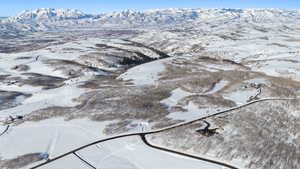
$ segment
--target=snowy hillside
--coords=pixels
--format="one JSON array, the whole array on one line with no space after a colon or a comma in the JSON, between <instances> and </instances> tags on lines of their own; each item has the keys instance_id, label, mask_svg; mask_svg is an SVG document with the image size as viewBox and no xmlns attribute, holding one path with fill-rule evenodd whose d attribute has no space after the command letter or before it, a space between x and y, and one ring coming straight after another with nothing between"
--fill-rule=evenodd
<instances>
[{"instance_id":1,"label":"snowy hillside","mask_svg":"<svg viewBox=\"0 0 300 169\"><path fill-rule=\"evenodd\" d=\"M130 10L92 15L70 9L41 9L25 11L15 16L0 20L0 169L40 169L45 168L66 169L98 168L131 169L175 168L186 169L198 168L213 169L237 168L252 169L280 169L299 168L300 114L300 10L266 9L158 9L143 11L134 11Z\"/></svg>"}]
</instances>

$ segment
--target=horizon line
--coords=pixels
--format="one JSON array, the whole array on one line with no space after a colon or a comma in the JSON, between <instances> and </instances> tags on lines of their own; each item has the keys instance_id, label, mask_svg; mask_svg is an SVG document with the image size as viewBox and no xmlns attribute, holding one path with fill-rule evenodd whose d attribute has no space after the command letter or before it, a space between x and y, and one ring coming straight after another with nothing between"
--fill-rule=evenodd
<instances>
[{"instance_id":1,"label":"horizon line","mask_svg":"<svg viewBox=\"0 0 300 169\"><path fill-rule=\"evenodd\" d=\"M90 14L94 15L108 13L112 13L125 11L129 11L144 12L152 10L160 10L177 9L237 9L241 10L254 9L277 9L291 11L300 10L300 9L284 8L238 8L224 7L208 8L204 7L204 8L199 7L193 8L185 8L187 7L181 8L162 8L158 8L140 9L128 9L130 8L119 10L103 12L93 13L89 13L84 10L77 8L56 8L46 7L42 7L40 8L34 8L21 10L21 11L16 13L15 15L5 16L0 16L0 18L5 18L15 16L18 14L28 11L32 11L40 9L53 9L70 10L77 10L82 12L86 14Z\"/></svg>"}]
</instances>

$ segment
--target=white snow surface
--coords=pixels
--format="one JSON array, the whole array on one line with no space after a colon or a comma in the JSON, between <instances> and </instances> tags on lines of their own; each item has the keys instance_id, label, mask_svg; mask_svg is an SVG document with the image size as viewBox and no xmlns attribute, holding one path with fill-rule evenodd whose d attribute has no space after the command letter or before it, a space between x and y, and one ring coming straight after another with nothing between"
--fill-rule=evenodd
<instances>
[{"instance_id":1,"label":"white snow surface","mask_svg":"<svg viewBox=\"0 0 300 169\"><path fill-rule=\"evenodd\" d=\"M68 86L64 86L62 87L49 90L41 90L36 92L30 93L33 95L32 96L24 100L21 105L9 109L5 109L0 111L0 117L4 118L9 116L10 115L25 115L37 110L49 107L56 106L74 106L78 104L78 103L73 101L73 99L77 98L82 94L87 91L86 89L78 88L74 85L70 85ZM21 88L23 89L19 89L19 91L26 91L26 88Z\"/></svg>"},{"instance_id":2,"label":"white snow surface","mask_svg":"<svg viewBox=\"0 0 300 169\"><path fill-rule=\"evenodd\" d=\"M242 105L246 103L247 103L247 101L251 96L255 96L257 94L257 90L255 89L249 89L245 90L245 89L243 90L239 90L226 94L223 95L224 98L230 100L234 101L237 105Z\"/></svg>"},{"instance_id":3,"label":"white snow surface","mask_svg":"<svg viewBox=\"0 0 300 169\"><path fill-rule=\"evenodd\" d=\"M151 62L134 67L128 70L124 73L119 76L118 79L127 80L131 81L133 84L138 85L155 85L155 83L158 79L159 81L159 73L163 72L165 69L164 62L165 62L171 59L172 58L166 58L168 59L163 59Z\"/></svg>"},{"instance_id":4,"label":"white snow surface","mask_svg":"<svg viewBox=\"0 0 300 169\"><path fill-rule=\"evenodd\" d=\"M60 71L43 63L43 60L52 59L74 60L79 58L79 57L92 51L89 47L93 47L102 40L94 38L86 40L71 42L65 44L48 47L44 49L36 50L28 52L14 53L8 54L0 53L0 74L9 75L12 77L19 77L26 80L28 76L22 73L32 73L63 78L68 78ZM79 103L73 101L82 94L90 90L81 88L77 86L95 76L102 73L100 72L83 72L85 76L82 76L68 80L66 79L63 86L57 88L45 90L40 87L25 85L12 84L8 81L0 81L0 90L9 91L15 91L28 94L32 94L32 96L23 101L20 106L0 111L0 117L16 114L28 114L36 110L53 106L74 106ZM29 66L30 69L26 72L21 72L11 69L13 67L20 64ZM63 51L67 48L71 48L77 52L67 52ZM33 57L29 59L17 59L21 57ZM38 55L39 59L35 60Z\"/></svg>"},{"instance_id":5,"label":"white snow surface","mask_svg":"<svg viewBox=\"0 0 300 169\"><path fill-rule=\"evenodd\" d=\"M100 143L98 144L79 151L77 154L97 168L116 169L144 169L163 168L184 169L182 168L195 169L203 168L208 169L225 169L220 166L206 162L185 157L173 154L150 148L144 144L138 136L134 136L130 137L122 138L106 142ZM57 165L53 164L49 166L54 168L53 165L55 165L55 169L62 169L67 166L71 165L68 157L67 159L58 160ZM72 160L76 161L79 159L74 159L72 156ZM43 168L48 168L47 165Z\"/></svg>"},{"instance_id":6,"label":"white snow surface","mask_svg":"<svg viewBox=\"0 0 300 169\"><path fill-rule=\"evenodd\" d=\"M213 114L217 112L217 110L213 108L200 108L195 104L191 101L190 101L187 106L182 107L187 110L183 112L181 111L177 112L173 112L168 115L169 118L176 120L182 120L187 121L203 117L207 116L211 114Z\"/></svg>"},{"instance_id":7,"label":"white snow surface","mask_svg":"<svg viewBox=\"0 0 300 169\"><path fill-rule=\"evenodd\" d=\"M45 166L39 167L41 169L91 169L88 165L79 160L76 156L72 154L73 155L69 155L64 158L53 162ZM27 169L27 167L24 167L24 169Z\"/></svg>"},{"instance_id":8,"label":"white snow surface","mask_svg":"<svg viewBox=\"0 0 300 169\"><path fill-rule=\"evenodd\" d=\"M177 105L178 102L182 99L188 96L192 95L192 93L188 92L185 91L180 88L178 88L176 89L171 92L171 96L170 97L163 100L160 102L166 105L170 108Z\"/></svg>"},{"instance_id":9,"label":"white snow surface","mask_svg":"<svg viewBox=\"0 0 300 169\"><path fill-rule=\"evenodd\" d=\"M213 94L217 92L223 88L228 84L228 81L222 80L216 84L213 89L213 90L210 91L205 94Z\"/></svg>"},{"instance_id":10,"label":"white snow surface","mask_svg":"<svg viewBox=\"0 0 300 169\"><path fill-rule=\"evenodd\" d=\"M20 155L31 153L41 153L48 152L51 158L55 157L78 147L96 140L101 139L107 137L103 134L103 130L106 125L111 122L93 122L89 120L85 119L78 119L70 121L65 121L60 118L55 119L51 119L38 122L25 122L24 124L16 126L11 126L8 132L3 135L0 140L0 154L1 158L6 159L10 159Z\"/></svg>"}]
</instances>

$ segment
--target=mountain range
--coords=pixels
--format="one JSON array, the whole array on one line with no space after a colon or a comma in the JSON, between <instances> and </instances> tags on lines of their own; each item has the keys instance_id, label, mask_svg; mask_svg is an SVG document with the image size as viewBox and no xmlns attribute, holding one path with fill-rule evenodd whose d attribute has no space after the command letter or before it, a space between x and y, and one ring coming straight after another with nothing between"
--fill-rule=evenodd
<instances>
[{"instance_id":1,"label":"mountain range","mask_svg":"<svg viewBox=\"0 0 300 169\"><path fill-rule=\"evenodd\" d=\"M102 27L132 27L155 26L165 26L177 24L187 25L188 24L204 24L202 23L218 25L220 24L237 23L278 23L282 24L285 23L296 22L300 20L300 10L270 9L231 9L227 8L217 9L205 9L201 8L195 9L178 8L174 9L157 9L142 11L127 10L116 12L97 14L87 14L75 9L61 9L41 8L34 10L26 10L14 16L6 18L0 20L0 29L3 34L7 34L42 31L64 29L69 28L89 28L93 27L97 28Z\"/></svg>"}]
</instances>

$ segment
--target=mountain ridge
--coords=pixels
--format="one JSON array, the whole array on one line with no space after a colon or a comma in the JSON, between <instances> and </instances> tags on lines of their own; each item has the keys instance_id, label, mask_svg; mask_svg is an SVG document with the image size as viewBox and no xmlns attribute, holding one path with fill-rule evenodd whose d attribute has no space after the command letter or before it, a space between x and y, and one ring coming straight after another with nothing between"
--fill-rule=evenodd
<instances>
[{"instance_id":1,"label":"mountain ridge","mask_svg":"<svg viewBox=\"0 0 300 169\"><path fill-rule=\"evenodd\" d=\"M22 32L30 31L28 32L54 30L67 28L86 27L94 27L98 28L107 25L120 27L125 26L129 27L136 26L147 26L151 25L158 26L190 23L195 24L207 22L206 23L222 24L230 22L235 22L270 23L283 23L296 21L300 21L300 10L290 10L274 8L250 8L246 9L232 8L177 8L157 9L153 9L141 11L135 10L125 10L117 12L113 12L96 14L88 14L76 9L39 8L32 10L26 10L19 13L15 16L10 17L0 20L0 29L4 30L6 26Z\"/></svg>"}]
</instances>

